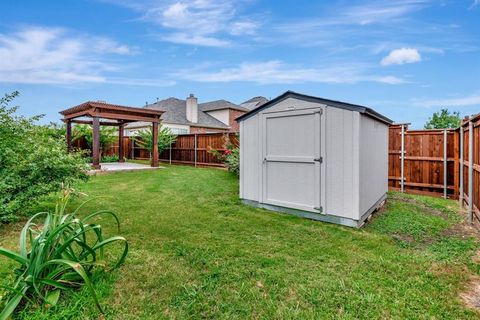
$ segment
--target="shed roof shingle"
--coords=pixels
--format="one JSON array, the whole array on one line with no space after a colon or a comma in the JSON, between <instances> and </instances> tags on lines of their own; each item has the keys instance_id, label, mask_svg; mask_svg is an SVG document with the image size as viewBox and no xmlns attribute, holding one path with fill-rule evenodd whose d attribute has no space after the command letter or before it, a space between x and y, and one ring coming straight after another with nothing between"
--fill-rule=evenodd
<instances>
[{"instance_id":1,"label":"shed roof shingle","mask_svg":"<svg viewBox=\"0 0 480 320\"><path fill-rule=\"evenodd\" d=\"M329 106L340 108L352 111L357 111L387 124L391 124L394 122L385 116L368 107L344 102L327 99L303 94L291 91L287 91L279 96L260 106L241 116L236 118L237 122L247 119L261 111L271 106L288 98L294 98L302 100L311 102L315 102L325 104Z\"/></svg>"}]
</instances>

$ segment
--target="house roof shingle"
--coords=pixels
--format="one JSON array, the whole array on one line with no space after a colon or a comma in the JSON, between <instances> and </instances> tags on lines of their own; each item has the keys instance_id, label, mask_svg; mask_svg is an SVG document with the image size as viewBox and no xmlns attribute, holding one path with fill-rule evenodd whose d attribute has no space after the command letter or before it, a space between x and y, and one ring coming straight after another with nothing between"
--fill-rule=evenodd
<instances>
[{"instance_id":1,"label":"house roof shingle","mask_svg":"<svg viewBox=\"0 0 480 320\"><path fill-rule=\"evenodd\" d=\"M203 112L213 111L217 110L230 109L247 112L250 110L248 109L243 107L222 99L223 100L219 100L203 103L198 104L200 110L205 111Z\"/></svg>"},{"instance_id":2,"label":"house roof shingle","mask_svg":"<svg viewBox=\"0 0 480 320\"><path fill-rule=\"evenodd\" d=\"M268 99L262 96L256 96L240 104L240 106L244 108L249 110L249 111L254 109L264 104L269 101Z\"/></svg>"},{"instance_id":3,"label":"house roof shingle","mask_svg":"<svg viewBox=\"0 0 480 320\"><path fill-rule=\"evenodd\" d=\"M162 121L167 123L171 123L187 125L194 126L202 126L206 127L215 128L228 129L229 126L220 121L204 112L203 107L199 103L198 114L198 122L194 123L187 120L186 115L186 101L172 97L146 106L146 108L164 111L164 113L161 117Z\"/></svg>"}]
</instances>

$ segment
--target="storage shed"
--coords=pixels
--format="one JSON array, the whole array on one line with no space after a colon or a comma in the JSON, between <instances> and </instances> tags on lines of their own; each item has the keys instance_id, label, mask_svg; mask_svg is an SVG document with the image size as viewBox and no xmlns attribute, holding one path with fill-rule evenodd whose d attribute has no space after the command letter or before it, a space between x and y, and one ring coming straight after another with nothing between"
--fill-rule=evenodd
<instances>
[{"instance_id":1,"label":"storage shed","mask_svg":"<svg viewBox=\"0 0 480 320\"><path fill-rule=\"evenodd\" d=\"M236 119L240 124L240 197L245 203L272 210L289 213L312 219L335 223L353 227L361 227L364 222L385 200L388 187L388 127L393 121L367 107L287 91L278 97Z\"/></svg>"}]
</instances>

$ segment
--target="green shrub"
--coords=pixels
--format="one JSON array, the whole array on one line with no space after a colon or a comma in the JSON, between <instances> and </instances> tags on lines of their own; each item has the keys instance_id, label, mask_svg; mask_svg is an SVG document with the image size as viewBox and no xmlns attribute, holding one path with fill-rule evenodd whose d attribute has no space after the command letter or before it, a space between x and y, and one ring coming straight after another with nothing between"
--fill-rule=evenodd
<instances>
[{"instance_id":1,"label":"green shrub","mask_svg":"<svg viewBox=\"0 0 480 320\"><path fill-rule=\"evenodd\" d=\"M65 139L61 134L61 127L35 125L42 116L37 116L30 118L15 115L17 108L7 106L19 93L15 92L0 99L0 224L14 220L27 208L44 196L52 192L60 190L63 184L70 185L79 180L87 179L86 171L88 168L79 153L67 153Z\"/></svg>"},{"instance_id":2,"label":"green shrub","mask_svg":"<svg viewBox=\"0 0 480 320\"><path fill-rule=\"evenodd\" d=\"M113 155L111 156L102 156L100 162L118 162L119 160L119 159L118 155ZM93 158L89 156L85 156L87 157L83 157L83 161L88 164L90 164L93 162Z\"/></svg>"},{"instance_id":3,"label":"green shrub","mask_svg":"<svg viewBox=\"0 0 480 320\"><path fill-rule=\"evenodd\" d=\"M160 127L158 134L158 152L160 153L170 147L176 140L177 136L173 134L169 128L165 127ZM138 131L137 135L134 139L136 143L137 143L143 148L149 150L150 154L152 152L153 140L153 136L151 128Z\"/></svg>"},{"instance_id":4,"label":"green shrub","mask_svg":"<svg viewBox=\"0 0 480 320\"><path fill-rule=\"evenodd\" d=\"M108 149L118 138L118 129L113 127L100 126L99 137L100 151L102 152ZM74 126L72 132L72 142L77 140L83 137L85 140L89 148L92 149L93 143L93 130L92 126L79 124Z\"/></svg>"},{"instance_id":5,"label":"green shrub","mask_svg":"<svg viewBox=\"0 0 480 320\"><path fill-rule=\"evenodd\" d=\"M230 141L226 137L223 149L222 151L212 148L208 151L213 154L221 161L226 165L229 171L234 173L238 176L240 172L240 151L238 146L236 146Z\"/></svg>"},{"instance_id":6,"label":"green shrub","mask_svg":"<svg viewBox=\"0 0 480 320\"><path fill-rule=\"evenodd\" d=\"M19 264L19 267L14 270L15 278L11 286L4 287L9 293L1 298L0 303L3 307L0 317L1 320L6 319L14 312L22 301L28 302L30 306L41 304L52 306L56 304L59 299L61 291L69 290L83 286L87 286L101 314L103 312L98 300L92 280L94 274L112 267L116 268L124 262L128 252L128 244L125 238L118 236L104 238L101 225L90 222L95 218L101 216L109 216L114 218L119 230L119 221L117 216L109 211L98 211L86 216L82 219L77 217L76 214L83 204L70 214L66 208L72 193L67 189L57 201L54 212L41 212L34 215L25 225L20 234L20 249L18 253L0 247L0 255L4 256ZM105 259L105 248L119 241L125 248L117 261L109 266ZM42 218L44 219L37 223Z\"/></svg>"},{"instance_id":7,"label":"green shrub","mask_svg":"<svg viewBox=\"0 0 480 320\"><path fill-rule=\"evenodd\" d=\"M119 160L119 159L118 155L114 155L110 156L103 156L101 161L104 162L118 162Z\"/></svg>"}]
</instances>

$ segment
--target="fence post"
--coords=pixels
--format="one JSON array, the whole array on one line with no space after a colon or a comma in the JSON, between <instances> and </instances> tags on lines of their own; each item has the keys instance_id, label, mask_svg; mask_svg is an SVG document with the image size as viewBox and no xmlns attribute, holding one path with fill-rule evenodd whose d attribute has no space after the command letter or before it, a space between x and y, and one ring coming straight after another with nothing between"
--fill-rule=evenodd
<instances>
[{"instance_id":1,"label":"fence post","mask_svg":"<svg viewBox=\"0 0 480 320\"><path fill-rule=\"evenodd\" d=\"M134 160L135 160L134 154L135 144L135 140L133 137L131 140L132 144L131 151L131 159Z\"/></svg>"},{"instance_id":2,"label":"fence post","mask_svg":"<svg viewBox=\"0 0 480 320\"><path fill-rule=\"evenodd\" d=\"M473 123L470 118L469 123L469 152L468 156L469 156L468 179L468 219L469 223L473 223L473 167L473 136L474 138L473 129Z\"/></svg>"},{"instance_id":3,"label":"fence post","mask_svg":"<svg viewBox=\"0 0 480 320\"><path fill-rule=\"evenodd\" d=\"M197 134L195 134L194 137L194 166L197 167Z\"/></svg>"},{"instance_id":4,"label":"fence post","mask_svg":"<svg viewBox=\"0 0 480 320\"><path fill-rule=\"evenodd\" d=\"M460 192L459 199L460 204L463 208L464 194L464 130L463 126L464 125L460 126L460 174L459 181L460 179L459 194Z\"/></svg>"},{"instance_id":5,"label":"fence post","mask_svg":"<svg viewBox=\"0 0 480 320\"><path fill-rule=\"evenodd\" d=\"M170 143L169 152L169 163L171 166L172 160L171 154L172 150L172 143Z\"/></svg>"},{"instance_id":6,"label":"fence post","mask_svg":"<svg viewBox=\"0 0 480 320\"><path fill-rule=\"evenodd\" d=\"M401 126L401 175L400 179L401 189L402 194L404 191L404 158L405 148L404 141L405 129L403 123Z\"/></svg>"},{"instance_id":7,"label":"fence post","mask_svg":"<svg viewBox=\"0 0 480 320\"><path fill-rule=\"evenodd\" d=\"M447 159L447 138L448 136L447 131L448 130L444 129L444 142L444 160L443 158L444 176L444 198L447 199L448 191L448 176L447 172L448 168Z\"/></svg>"}]
</instances>

